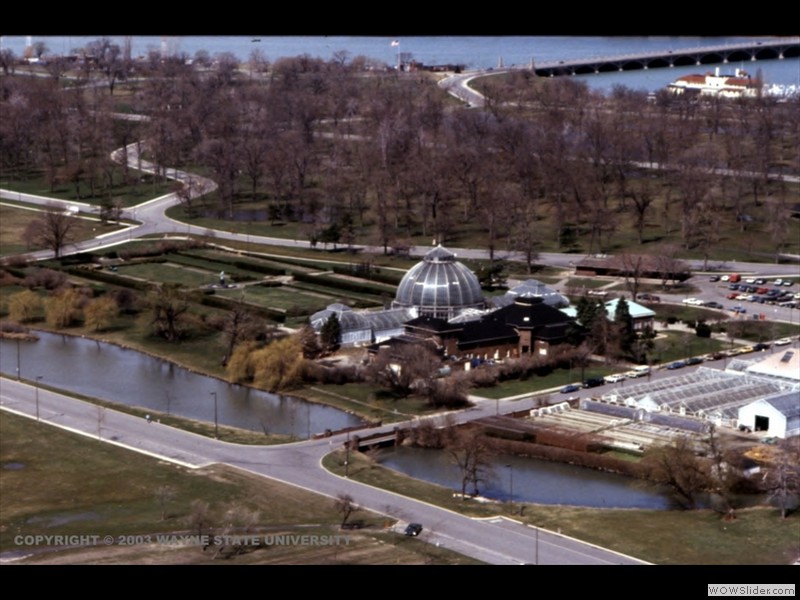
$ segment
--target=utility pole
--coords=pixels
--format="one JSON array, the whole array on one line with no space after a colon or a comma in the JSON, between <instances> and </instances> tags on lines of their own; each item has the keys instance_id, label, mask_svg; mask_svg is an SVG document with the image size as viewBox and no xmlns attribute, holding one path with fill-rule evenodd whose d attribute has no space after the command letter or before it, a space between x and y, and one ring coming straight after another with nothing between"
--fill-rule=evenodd
<instances>
[{"instance_id":1,"label":"utility pole","mask_svg":"<svg viewBox=\"0 0 800 600\"><path fill-rule=\"evenodd\" d=\"M36 419L38 423L40 421L39 402L39 382L44 377L40 375L36 376L35 385L35 401Z\"/></svg>"},{"instance_id":2,"label":"utility pole","mask_svg":"<svg viewBox=\"0 0 800 600\"><path fill-rule=\"evenodd\" d=\"M218 421L217 398L217 394L218 393L214 392L209 393L214 397L214 435L215 439L219 439L218 432Z\"/></svg>"}]
</instances>

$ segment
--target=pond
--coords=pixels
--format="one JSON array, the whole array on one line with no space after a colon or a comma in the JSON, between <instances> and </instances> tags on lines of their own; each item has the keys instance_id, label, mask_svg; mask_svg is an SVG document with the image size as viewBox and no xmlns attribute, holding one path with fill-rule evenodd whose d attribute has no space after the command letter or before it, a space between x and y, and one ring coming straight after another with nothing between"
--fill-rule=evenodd
<instances>
[{"instance_id":1,"label":"pond","mask_svg":"<svg viewBox=\"0 0 800 600\"><path fill-rule=\"evenodd\" d=\"M215 403L218 423L254 431L287 435L304 439L329 429L334 431L362 424L361 418L335 408L308 402L298 398L267 393L191 372L166 361L136 351L89 339L37 331L40 340L33 342L0 339L0 372L10 377L16 377L18 366L22 378L33 381L40 377L44 385L71 391L117 403L214 423Z\"/></svg>"},{"instance_id":2,"label":"pond","mask_svg":"<svg viewBox=\"0 0 800 600\"><path fill-rule=\"evenodd\" d=\"M485 480L479 488L480 496L501 501L509 501L605 508L669 509L675 507L666 487L624 476L571 465L508 455L493 456L484 474ZM404 473L412 477L447 487L460 492L461 482L459 469L445 451L404 447L396 447L381 451L377 459L384 466ZM467 493L472 491L468 486Z\"/></svg>"}]
</instances>

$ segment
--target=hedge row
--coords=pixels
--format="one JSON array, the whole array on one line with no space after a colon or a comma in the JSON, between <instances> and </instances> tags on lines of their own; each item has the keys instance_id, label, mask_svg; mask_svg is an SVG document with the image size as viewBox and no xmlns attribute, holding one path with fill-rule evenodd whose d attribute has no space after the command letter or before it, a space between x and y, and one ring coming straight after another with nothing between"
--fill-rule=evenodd
<instances>
[{"instance_id":1,"label":"hedge row","mask_svg":"<svg viewBox=\"0 0 800 600\"><path fill-rule=\"evenodd\" d=\"M76 267L64 267L63 270L72 275L113 285L130 288L139 291L146 291L152 286L149 282L133 279L97 269L83 269Z\"/></svg>"},{"instance_id":2,"label":"hedge row","mask_svg":"<svg viewBox=\"0 0 800 600\"><path fill-rule=\"evenodd\" d=\"M391 292L385 288L365 282L360 282L330 277L323 275L312 275L305 273L294 273L293 275L295 280L310 283L315 283L326 287L364 294L381 296L383 294L390 294Z\"/></svg>"},{"instance_id":3,"label":"hedge row","mask_svg":"<svg viewBox=\"0 0 800 600\"><path fill-rule=\"evenodd\" d=\"M284 275L287 271L279 267L253 262L245 261L238 258L227 260L219 258L215 258L200 254L189 252L178 252L177 254L188 258L192 258L212 263L223 265L229 268L233 267L244 271L248 271L268 275Z\"/></svg>"},{"instance_id":4,"label":"hedge row","mask_svg":"<svg viewBox=\"0 0 800 600\"><path fill-rule=\"evenodd\" d=\"M370 271L366 273L354 268L341 265L335 265L332 269L335 273L340 274L353 276L372 281L383 283L394 286L398 286L404 275L403 273L388 271Z\"/></svg>"},{"instance_id":5,"label":"hedge row","mask_svg":"<svg viewBox=\"0 0 800 600\"><path fill-rule=\"evenodd\" d=\"M199 302L204 305L225 310L229 310L239 304L239 300L210 294L204 294ZM283 323L286 319L286 314L282 312L266 307L248 304L247 307L248 311L260 317L274 322Z\"/></svg>"}]
</instances>

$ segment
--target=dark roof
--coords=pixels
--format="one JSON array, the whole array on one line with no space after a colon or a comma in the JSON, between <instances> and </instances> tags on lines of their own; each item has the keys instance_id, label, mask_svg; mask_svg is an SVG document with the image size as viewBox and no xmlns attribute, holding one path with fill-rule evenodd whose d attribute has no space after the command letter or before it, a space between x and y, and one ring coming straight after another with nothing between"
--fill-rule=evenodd
<instances>
[{"instance_id":1,"label":"dark roof","mask_svg":"<svg viewBox=\"0 0 800 600\"><path fill-rule=\"evenodd\" d=\"M494 319L484 319L484 320L469 322L464 324L463 329L458 336L458 344L459 348L463 348L473 345L478 345L486 343L517 343L520 338L515 328L501 321Z\"/></svg>"},{"instance_id":2,"label":"dark roof","mask_svg":"<svg viewBox=\"0 0 800 600\"><path fill-rule=\"evenodd\" d=\"M519 297L513 304L499 309L492 313L492 317L496 318L518 329L533 329L561 325L565 327L574 320L559 310L547 304L539 297Z\"/></svg>"},{"instance_id":3,"label":"dark roof","mask_svg":"<svg viewBox=\"0 0 800 600\"><path fill-rule=\"evenodd\" d=\"M443 332L460 330L462 326L461 324L452 324L444 319L423 315L406 322L405 325L415 329L421 329L426 331L439 333Z\"/></svg>"}]
</instances>

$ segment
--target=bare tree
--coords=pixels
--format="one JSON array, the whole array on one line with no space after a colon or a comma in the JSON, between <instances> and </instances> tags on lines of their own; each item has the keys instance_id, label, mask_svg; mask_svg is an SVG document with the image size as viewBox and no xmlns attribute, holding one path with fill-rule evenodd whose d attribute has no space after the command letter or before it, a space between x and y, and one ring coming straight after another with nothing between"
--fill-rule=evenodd
<instances>
[{"instance_id":1,"label":"bare tree","mask_svg":"<svg viewBox=\"0 0 800 600\"><path fill-rule=\"evenodd\" d=\"M176 489L171 486L163 485L156 488L154 493L155 499L161 511L161 520L164 521L167 517L167 506L177 495Z\"/></svg>"},{"instance_id":2,"label":"bare tree","mask_svg":"<svg viewBox=\"0 0 800 600\"><path fill-rule=\"evenodd\" d=\"M709 479L707 470L697 455L691 440L684 435L675 439L673 443L651 449L650 456L653 462L653 473L657 479L668 485L673 491L676 499L681 506L688 509L694 508L697 500L697 493L708 487Z\"/></svg>"},{"instance_id":3,"label":"bare tree","mask_svg":"<svg viewBox=\"0 0 800 600\"><path fill-rule=\"evenodd\" d=\"M780 510L781 519L786 519L790 511L800 506L800 443L796 439L783 442L780 449L781 453L776 464L769 469L765 481L767 489L770 494L771 501L777 504Z\"/></svg>"},{"instance_id":4,"label":"bare tree","mask_svg":"<svg viewBox=\"0 0 800 600\"><path fill-rule=\"evenodd\" d=\"M477 496L480 491L480 484L486 480L490 471L490 465L488 459L490 455L490 449L482 432L474 430L458 430L446 449L447 453L459 469L461 480L461 493L462 499L466 499L468 486L472 487L471 496Z\"/></svg>"},{"instance_id":5,"label":"bare tree","mask_svg":"<svg viewBox=\"0 0 800 600\"><path fill-rule=\"evenodd\" d=\"M441 361L427 346L419 344L404 344L390 349L382 349L367 369L367 377L373 381L390 388L399 394L406 395L410 394L416 380L429 378L441 365Z\"/></svg>"},{"instance_id":6,"label":"bare tree","mask_svg":"<svg viewBox=\"0 0 800 600\"><path fill-rule=\"evenodd\" d=\"M341 528L345 528L348 520L352 514L360 510L360 508L349 494L340 494L337 498L334 504L334 507L337 512L342 515L342 520L340 526Z\"/></svg>"},{"instance_id":7,"label":"bare tree","mask_svg":"<svg viewBox=\"0 0 800 600\"><path fill-rule=\"evenodd\" d=\"M165 285L149 295L149 302L152 313L151 323L156 334L170 342L177 342L182 335L181 324L183 316L189 309L189 304L178 287Z\"/></svg>"},{"instance_id":8,"label":"bare tree","mask_svg":"<svg viewBox=\"0 0 800 600\"><path fill-rule=\"evenodd\" d=\"M208 502L197 499L191 503L190 520L190 525L192 529L196 531L198 536L203 536L204 532L210 527L211 523L210 506Z\"/></svg>"},{"instance_id":9,"label":"bare tree","mask_svg":"<svg viewBox=\"0 0 800 600\"><path fill-rule=\"evenodd\" d=\"M78 220L58 205L49 205L40 216L29 223L23 235L29 246L42 246L54 252L55 258L59 258L63 248L72 238L74 230L78 224Z\"/></svg>"}]
</instances>

